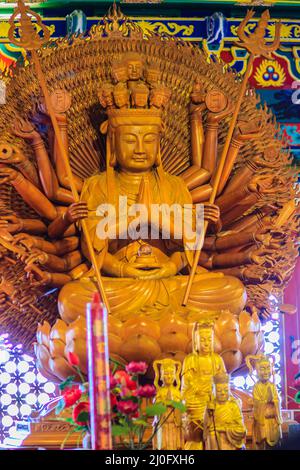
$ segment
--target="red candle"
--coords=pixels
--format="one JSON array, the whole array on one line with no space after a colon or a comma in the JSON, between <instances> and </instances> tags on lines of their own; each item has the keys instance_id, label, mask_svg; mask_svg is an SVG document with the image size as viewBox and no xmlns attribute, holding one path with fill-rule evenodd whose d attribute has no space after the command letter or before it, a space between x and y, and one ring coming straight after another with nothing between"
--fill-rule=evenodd
<instances>
[{"instance_id":1,"label":"red candle","mask_svg":"<svg viewBox=\"0 0 300 470\"><path fill-rule=\"evenodd\" d=\"M111 427L110 387L110 379L108 341L107 318L107 311L101 302L100 294L96 293L93 297L92 303L87 305L87 328L88 350L88 373L90 401L90 419L92 450L108 450L112 449Z\"/></svg>"}]
</instances>

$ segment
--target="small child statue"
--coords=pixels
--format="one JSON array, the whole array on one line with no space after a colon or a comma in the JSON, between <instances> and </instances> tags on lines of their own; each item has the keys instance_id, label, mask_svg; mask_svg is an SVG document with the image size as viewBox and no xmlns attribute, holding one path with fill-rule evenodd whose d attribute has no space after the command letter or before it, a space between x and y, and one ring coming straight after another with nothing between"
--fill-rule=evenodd
<instances>
[{"instance_id":1,"label":"small child statue","mask_svg":"<svg viewBox=\"0 0 300 470\"><path fill-rule=\"evenodd\" d=\"M230 394L229 376L226 374L219 374L214 377L214 385L215 397L207 405L204 417L204 428L205 450L239 450L244 448L246 434L246 430L239 401Z\"/></svg>"}]
</instances>

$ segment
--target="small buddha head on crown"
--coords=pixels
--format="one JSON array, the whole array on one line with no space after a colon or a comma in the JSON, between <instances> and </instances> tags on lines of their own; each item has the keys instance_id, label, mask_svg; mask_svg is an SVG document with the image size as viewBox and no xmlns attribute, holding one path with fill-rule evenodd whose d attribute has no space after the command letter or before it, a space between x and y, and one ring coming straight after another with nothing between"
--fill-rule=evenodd
<instances>
[{"instance_id":1,"label":"small buddha head on crown","mask_svg":"<svg viewBox=\"0 0 300 470\"><path fill-rule=\"evenodd\" d=\"M107 134L107 166L113 168L118 167L128 172L139 173L148 171L153 167L161 167L160 146L160 141L163 129L162 112L170 97L170 91L165 87L161 85L151 89L147 82L142 79L143 62L137 53L126 54L123 59L112 66L114 83L121 77L123 81L119 81L116 85L109 83L104 84L99 92L99 100L102 107L106 109L108 120L101 125L101 132ZM127 76L124 72L123 64L127 64ZM133 87L131 81L136 81Z\"/></svg>"},{"instance_id":2,"label":"small buddha head on crown","mask_svg":"<svg viewBox=\"0 0 300 470\"><path fill-rule=\"evenodd\" d=\"M135 81L140 80L143 78L144 70L144 62L140 55L138 53L132 52L131 53L127 53L124 57L124 62L125 66L126 66L128 79L131 81Z\"/></svg>"}]
</instances>

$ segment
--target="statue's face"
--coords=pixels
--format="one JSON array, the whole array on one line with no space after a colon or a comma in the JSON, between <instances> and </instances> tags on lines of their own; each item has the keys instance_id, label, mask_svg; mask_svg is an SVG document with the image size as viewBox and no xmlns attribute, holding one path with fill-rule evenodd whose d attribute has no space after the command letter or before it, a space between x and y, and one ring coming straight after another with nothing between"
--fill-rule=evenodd
<instances>
[{"instance_id":1,"label":"statue's face","mask_svg":"<svg viewBox=\"0 0 300 470\"><path fill-rule=\"evenodd\" d=\"M271 367L270 363L266 362L262 362L258 364L257 368L257 372L259 380L263 382L267 382L271 377Z\"/></svg>"},{"instance_id":2,"label":"statue's face","mask_svg":"<svg viewBox=\"0 0 300 470\"><path fill-rule=\"evenodd\" d=\"M213 333L212 329L201 329L199 333L199 351L205 354L208 354L213 352Z\"/></svg>"},{"instance_id":3,"label":"statue's face","mask_svg":"<svg viewBox=\"0 0 300 470\"><path fill-rule=\"evenodd\" d=\"M230 389L229 388L229 384L227 383L223 383L221 384L217 384L215 385L216 393L216 399L218 403L225 403L229 398Z\"/></svg>"},{"instance_id":4,"label":"statue's face","mask_svg":"<svg viewBox=\"0 0 300 470\"><path fill-rule=\"evenodd\" d=\"M127 69L125 65L121 65L123 66L115 67L113 70L113 75L114 79L118 82L125 82L127 79L128 78L127 73Z\"/></svg>"},{"instance_id":5,"label":"statue's face","mask_svg":"<svg viewBox=\"0 0 300 470\"><path fill-rule=\"evenodd\" d=\"M106 103L105 103L107 107L109 107L113 106L114 102L113 96L111 90L107 89L104 89L102 93L102 95Z\"/></svg>"},{"instance_id":6,"label":"statue's face","mask_svg":"<svg viewBox=\"0 0 300 470\"><path fill-rule=\"evenodd\" d=\"M127 106L128 106L129 102L129 96L127 90L120 90L119 92L115 92L114 95L115 104L120 108Z\"/></svg>"},{"instance_id":7,"label":"statue's face","mask_svg":"<svg viewBox=\"0 0 300 470\"><path fill-rule=\"evenodd\" d=\"M162 94L157 93L152 95L150 99L150 104L155 107L159 109L160 108L164 105L166 100L164 95Z\"/></svg>"},{"instance_id":8,"label":"statue's face","mask_svg":"<svg viewBox=\"0 0 300 470\"><path fill-rule=\"evenodd\" d=\"M142 61L137 59L137 60L132 59L127 61L127 73L129 80L137 80L141 79L143 70L143 66Z\"/></svg>"},{"instance_id":9,"label":"statue's face","mask_svg":"<svg viewBox=\"0 0 300 470\"><path fill-rule=\"evenodd\" d=\"M168 386L173 385L174 379L174 374L175 376L174 370L170 369L167 369L163 371L162 376L163 381L165 386Z\"/></svg>"},{"instance_id":10,"label":"statue's face","mask_svg":"<svg viewBox=\"0 0 300 470\"><path fill-rule=\"evenodd\" d=\"M158 126L145 125L145 126L126 126L119 126L116 131L115 148L117 161L120 167L124 170L135 173L148 171L154 166L158 153L159 147L160 135Z\"/></svg>"}]
</instances>

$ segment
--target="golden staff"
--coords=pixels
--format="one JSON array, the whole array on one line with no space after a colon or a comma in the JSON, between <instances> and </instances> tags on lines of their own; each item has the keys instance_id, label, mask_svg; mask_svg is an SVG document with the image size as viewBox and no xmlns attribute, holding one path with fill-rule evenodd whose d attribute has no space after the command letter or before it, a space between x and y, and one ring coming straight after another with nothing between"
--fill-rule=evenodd
<instances>
[{"instance_id":1,"label":"golden staff","mask_svg":"<svg viewBox=\"0 0 300 470\"><path fill-rule=\"evenodd\" d=\"M270 59L272 53L279 47L280 41L280 34L281 26L280 22L276 23L275 36L273 43L266 45L265 36L270 16L268 9L264 12L254 32L247 36L245 32L246 26L249 21L254 15L254 10L248 10L247 14L245 18L238 27L237 34L241 42L237 44L246 49L250 54L246 70L235 106L235 110L233 115L231 121L225 143L222 152L218 168L213 183L213 189L208 203L214 204L223 170L225 165L227 155L236 124L243 99L246 91L247 83L251 73L253 64L255 57L260 56ZM199 241L197 245L192 268L189 277L182 305L186 306L188 301L191 289L194 279L208 225L208 221L205 221L202 233Z\"/></svg>"},{"instance_id":2,"label":"golden staff","mask_svg":"<svg viewBox=\"0 0 300 470\"><path fill-rule=\"evenodd\" d=\"M74 180L67 153L60 132L56 116L52 104L46 81L37 52L40 47L49 41L50 37L50 32L47 27L43 24L40 16L23 3L23 0L18 0L18 5L14 10L14 12L9 21L10 27L8 34L10 42L31 52L32 61L35 67L40 86L44 96L48 113L49 113L60 153L63 158L69 181L73 197L75 202L79 202L79 197ZM103 302L110 314L109 304L105 292L104 287L93 246L85 220L81 220L81 224L86 241L90 257L95 273L100 294ZM18 30L19 38L14 37L16 28L15 21L20 14ZM40 36L32 20L32 16L36 20L36 24L40 27L44 37Z\"/></svg>"}]
</instances>

